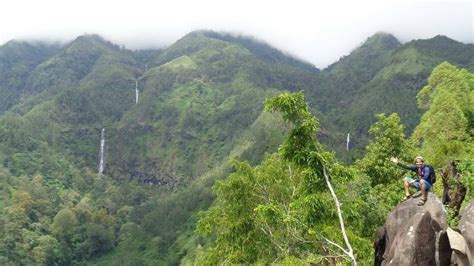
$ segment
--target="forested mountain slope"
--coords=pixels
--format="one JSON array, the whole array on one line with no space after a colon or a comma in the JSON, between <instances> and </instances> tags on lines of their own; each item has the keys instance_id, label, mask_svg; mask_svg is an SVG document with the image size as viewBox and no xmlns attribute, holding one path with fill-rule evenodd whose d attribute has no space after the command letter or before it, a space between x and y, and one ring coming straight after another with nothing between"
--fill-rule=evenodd
<instances>
[{"instance_id":1,"label":"forested mountain slope","mask_svg":"<svg viewBox=\"0 0 474 266\"><path fill-rule=\"evenodd\" d=\"M375 122L374 114L395 112L399 114L403 123L406 127L407 133L411 132L418 123L422 113L416 106L416 94L426 83L429 75L435 66L444 61L472 70L474 61L474 46L470 44L463 44L440 35L428 40L415 40L402 45L391 35L380 33L371 37L362 45L347 56L322 71L322 76L321 86L308 94L315 99L309 99L310 103L316 100L316 105L325 108L321 117L323 128L327 126L330 135L330 140L321 140L337 150L342 155L341 149L347 133L351 134L353 148L366 146L369 126ZM322 95L322 103L318 103L318 95ZM357 148L351 156L357 156Z\"/></svg>"},{"instance_id":2,"label":"forested mountain slope","mask_svg":"<svg viewBox=\"0 0 474 266\"><path fill-rule=\"evenodd\" d=\"M32 44L18 41L10 41L0 47L0 93L2 96L0 99L0 114L4 112L23 99L21 98L28 94L28 78L31 71L48 58L59 51L59 46L36 43Z\"/></svg>"},{"instance_id":3,"label":"forested mountain slope","mask_svg":"<svg viewBox=\"0 0 474 266\"><path fill-rule=\"evenodd\" d=\"M129 222L139 225L139 232L130 238L145 244L147 240L139 235L161 238L161 251L150 255L149 259L156 259L170 253L173 261L180 257L168 250L187 221L197 209L205 207L212 199L209 189L212 181L226 171L225 163L228 157L248 158L258 164L265 151L275 150L282 137L285 126L280 121L262 113L262 101L280 91L269 84L275 83L282 89L284 84L293 82L288 73L295 72L308 73L290 65L264 62L253 56L250 51L238 45L207 37L198 32L188 35L164 51L143 53L124 50L94 35L81 36L35 67L29 75L24 101L12 106L0 119L0 150L4 174L5 189L3 205L7 206L2 217L8 228L2 234L4 241L1 249L9 259L26 263L40 259L31 251L37 246L27 241L27 236L19 232L26 224L39 223L44 231L26 230L35 237L50 236L47 249L62 246L68 249L55 251L57 255L42 259L68 263L96 257L107 252L118 242L122 225ZM104 175L97 175L97 170L101 129L105 129L105 164ZM42 206L25 209L16 204L16 195L24 195L33 202L42 202ZM56 229L64 214L72 229L68 233ZM20 222L8 214L9 210L22 212L25 223ZM48 199L31 189L42 186L52 196ZM207 180L195 185L190 185L198 176L207 176ZM169 218L158 223L154 219L163 215ZM128 215L119 219L117 214L125 211ZM15 178L25 176L20 182ZM67 200L60 195L69 195Z\"/></svg>"}]
</instances>

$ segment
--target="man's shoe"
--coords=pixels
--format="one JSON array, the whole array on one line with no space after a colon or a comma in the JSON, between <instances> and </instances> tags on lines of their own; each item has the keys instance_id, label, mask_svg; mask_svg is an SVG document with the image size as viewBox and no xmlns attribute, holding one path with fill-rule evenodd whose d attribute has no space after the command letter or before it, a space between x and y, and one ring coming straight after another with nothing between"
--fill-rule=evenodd
<instances>
[{"instance_id":1,"label":"man's shoe","mask_svg":"<svg viewBox=\"0 0 474 266\"><path fill-rule=\"evenodd\" d=\"M425 203L427 199L424 199L422 197L418 203L418 206L423 206Z\"/></svg>"}]
</instances>

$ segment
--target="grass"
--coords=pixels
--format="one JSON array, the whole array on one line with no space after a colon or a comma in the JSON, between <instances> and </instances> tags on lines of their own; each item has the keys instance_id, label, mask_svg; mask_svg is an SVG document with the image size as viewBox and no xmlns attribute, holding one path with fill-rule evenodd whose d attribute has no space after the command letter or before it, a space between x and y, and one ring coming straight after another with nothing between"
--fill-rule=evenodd
<instances>
[{"instance_id":1,"label":"grass","mask_svg":"<svg viewBox=\"0 0 474 266\"><path fill-rule=\"evenodd\" d=\"M196 69L197 67L195 63L193 61L189 56L184 55L184 56L179 57L161 66L162 67L168 67L174 70L176 70L182 68Z\"/></svg>"}]
</instances>

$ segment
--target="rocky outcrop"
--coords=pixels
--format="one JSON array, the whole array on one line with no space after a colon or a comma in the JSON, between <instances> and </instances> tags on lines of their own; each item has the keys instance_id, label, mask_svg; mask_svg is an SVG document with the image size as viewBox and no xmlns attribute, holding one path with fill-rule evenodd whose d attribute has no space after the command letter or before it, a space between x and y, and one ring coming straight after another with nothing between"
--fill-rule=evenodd
<instances>
[{"instance_id":1,"label":"rocky outcrop","mask_svg":"<svg viewBox=\"0 0 474 266\"><path fill-rule=\"evenodd\" d=\"M429 192L427 202L422 206L417 206L419 198L412 198L399 204L390 214L387 219L384 226L377 231L377 237L374 244L375 250L375 265L435 265L435 256L436 250L435 245L437 233L447 228L446 216L446 212L440 200L433 194Z\"/></svg>"},{"instance_id":2,"label":"rocky outcrop","mask_svg":"<svg viewBox=\"0 0 474 266\"><path fill-rule=\"evenodd\" d=\"M449 228L445 230L438 232L436 239L435 245L436 249L435 257L436 265L440 266L441 265L446 266L450 265L452 254L453 252L450 245L450 240L447 231L451 229Z\"/></svg>"},{"instance_id":3,"label":"rocky outcrop","mask_svg":"<svg viewBox=\"0 0 474 266\"><path fill-rule=\"evenodd\" d=\"M471 263L473 263L474 265L474 199L473 198L465 208L461 215L461 218L459 224L459 229L461 234L464 238L465 240L470 253Z\"/></svg>"},{"instance_id":4,"label":"rocky outcrop","mask_svg":"<svg viewBox=\"0 0 474 266\"><path fill-rule=\"evenodd\" d=\"M417 206L418 198L413 198L401 203L391 212L386 221L385 225L377 230L376 237L374 244L375 252L375 265L430 265L447 266L451 265L466 266L474 265L474 199L471 200L462 213L459 225L459 230L456 231L447 227L446 217L446 213L440 200L433 194L429 193L428 200L424 206Z\"/></svg>"},{"instance_id":5,"label":"rocky outcrop","mask_svg":"<svg viewBox=\"0 0 474 266\"><path fill-rule=\"evenodd\" d=\"M470 254L470 252L466 242L463 236L458 232L450 228L449 228L438 233L436 243L436 265L441 266L448 266L452 265L461 266L470 266L474 264Z\"/></svg>"}]
</instances>

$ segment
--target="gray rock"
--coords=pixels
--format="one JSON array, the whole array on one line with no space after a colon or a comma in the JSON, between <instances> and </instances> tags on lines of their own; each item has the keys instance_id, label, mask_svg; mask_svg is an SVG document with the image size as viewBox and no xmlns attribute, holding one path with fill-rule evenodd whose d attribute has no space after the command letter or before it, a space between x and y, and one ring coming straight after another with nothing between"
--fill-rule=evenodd
<instances>
[{"instance_id":1,"label":"gray rock","mask_svg":"<svg viewBox=\"0 0 474 266\"><path fill-rule=\"evenodd\" d=\"M438 232L436 240L436 253L435 257L437 266L447 266L451 265L451 262L453 250L451 248L447 230L443 230L439 232Z\"/></svg>"},{"instance_id":2,"label":"gray rock","mask_svg":"<svg viewBox=\"0 0 474 266\"><path fill-rule=\"evenodd\" d=\"M375 259L375 265L435 265L435 245L437 232L447 228L446 213L440 200L433 194L429 192L427 202L422 206L417 206L420 198L413 198L400 203L389 215L383 229L378 230L377 240L375 243L375 250L379 257ZM383 258L380 257L383 251Z\"/></svg>"},{"instance_id":3,"label":"gray rock","mask_svg":"<svg viewBox=\"0 0 474 266\"><path fill-rule=\"evenodd\" d=\"M375 253L374 265L381 265L384 259L383 256L385 251L386 245L386 233L385 228L386 227L382 226L378 228L377 228L375 241L374 242L374 248L375 250L374 255Z\"/></svg>"},{"instance_id":4,"label":"gray rock","mask_svg":"<svg viewBox=\"0 0 474 266\"><path fill-rule=\"evenodd\" d=\"M455 231L450 228L446 230L449 241L450 247L452 250L452 265L467 266L473 265L472 264L471 254L468 246L466 241L463 236L459 233Z\"/></svg>"},{"instance_id":5,"label":"gray rock","mask_svg":"<svg viewBox=\"0 0 474 266\"><path fill-rule=\"evenodd\" d=\"M474 199L472 199L462 212L461 217L459 224L459 229L461 234L464 238L470 251L470 257L474 259Z\"/></svg>"},{"instance_id":6,"label":"gray rock","mask_svg":"<svg viewBox=\"0 0 474 266\"><path fill-rule=\"evenodd\" d=\"M463 236L459 233L450 228L446 230L442 230L437 234L436 243L436 266L448 266L452 265L463 266L469 266L473 265L469 249L465 240Z\"/></svg>"}]
</instances>

